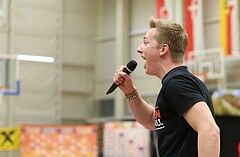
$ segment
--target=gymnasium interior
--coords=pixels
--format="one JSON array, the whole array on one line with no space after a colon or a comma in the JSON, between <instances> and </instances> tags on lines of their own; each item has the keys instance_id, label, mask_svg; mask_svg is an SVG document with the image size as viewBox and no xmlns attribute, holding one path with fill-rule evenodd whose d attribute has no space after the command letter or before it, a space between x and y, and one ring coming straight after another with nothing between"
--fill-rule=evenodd
<instances>
[{"instance_id":1,"label":"gymnasium interior","mask_svg":"<svg viewBox=\"0 0 240 157\"><path fill-rule=\"evenodd\" d=\"M184 63L192 73L201 79L207 86L212 96L216 114L216 121L221 131L221 157L240 157L240 5L240 0L0 0L0 152L0 157L158 157L156 149L156 135L154 131L150 131L135 121L128 106L125 97L118 88L111 94L106 95L107 90L113 82L113 75L120 65L124 65L134 58L138 63L136 70L131 74L138 89L145 101L154 106L158 94L162 85L159 79L146 75L143 66L144 62L136 50L138 45L142 42L144 35L150 27L148 21L150 16L172 20L182 25L188 34L189 42Z\"/></svg>"}]
</instances>

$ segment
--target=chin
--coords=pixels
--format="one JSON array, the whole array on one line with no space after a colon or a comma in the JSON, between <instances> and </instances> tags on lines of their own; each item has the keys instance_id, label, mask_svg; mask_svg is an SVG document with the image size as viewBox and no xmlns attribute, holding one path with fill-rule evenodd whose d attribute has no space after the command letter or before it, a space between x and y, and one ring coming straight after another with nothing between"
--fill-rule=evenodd
<instances>
[{"instance_id":1,"label":"chin","mask_svg":"<svg viewBox=\"0 0 240 157\"><path fill-rule=\"evenodd\" d=\"M152 75L146 70L145 69L145 74L150 75Z\"/></svg>"},{"instance_id":2,"label":"chin","mask_svg":"<svg viewBox=\"0 0 240 157\"><path fill-rule=\"evenodd\" d=\"M145 74L152 76L154 76L154 74L147 70L146 69Z\"/></svg>"}]
</instances>

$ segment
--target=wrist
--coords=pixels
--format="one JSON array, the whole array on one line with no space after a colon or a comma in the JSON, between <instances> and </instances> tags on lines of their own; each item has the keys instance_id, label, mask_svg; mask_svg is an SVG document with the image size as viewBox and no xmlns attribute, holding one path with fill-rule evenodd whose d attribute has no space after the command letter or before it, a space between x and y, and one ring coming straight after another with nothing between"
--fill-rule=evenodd
<instances>
[{"instance_id":1,"label":"wrist","mask_svg":"<svg viewBox=\"0 0 240 157\"><path fill-rule=\"evenodd\" d=\"M138 97L139 95L139 93L137 89L135 87L134 90L132 92L126 93L125 94L126 99L128 100L132 100Z\"/></svg>"}]
</instances>

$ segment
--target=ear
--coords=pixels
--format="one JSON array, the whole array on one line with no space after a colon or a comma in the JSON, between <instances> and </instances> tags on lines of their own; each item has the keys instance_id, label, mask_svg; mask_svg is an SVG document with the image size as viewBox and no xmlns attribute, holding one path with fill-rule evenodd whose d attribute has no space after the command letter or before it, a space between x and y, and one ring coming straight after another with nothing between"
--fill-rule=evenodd
<instances>
[{"instance_id":1,"label":"ear","mask_svg":"<svg viewBox=\"0 0 240 157\"><path fill-rule=\"evenodd\" d=\"M160 55L164 55L165 54L169 51L169 47L168 44L163 44L161 49L160 50Z\"/></svg>"}]
</instances>

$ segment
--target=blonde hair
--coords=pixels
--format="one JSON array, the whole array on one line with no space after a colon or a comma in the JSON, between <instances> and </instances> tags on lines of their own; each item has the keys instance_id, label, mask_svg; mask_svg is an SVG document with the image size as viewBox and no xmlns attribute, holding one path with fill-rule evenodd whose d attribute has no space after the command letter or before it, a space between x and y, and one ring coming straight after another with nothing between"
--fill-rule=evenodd
<instances>
[{"instance_id":1,"label":"blonde hair","mask_svg":"<svg viewBox=\"0 0 240 157\"><path fill-rule=\"evenodd\" d=\"M158 19L151 16L149 20L150 29L151 28L156 28L157 32L156 30L155 38L159 45L164 44L168 44L169 46L170 51L172 60L175 63L181 63L184 61L184 57L186 52L186 48L188 44L188 39L187 35L185 31L182 27L181 25L169 20Z\"/></svg>"}]
</instances>

